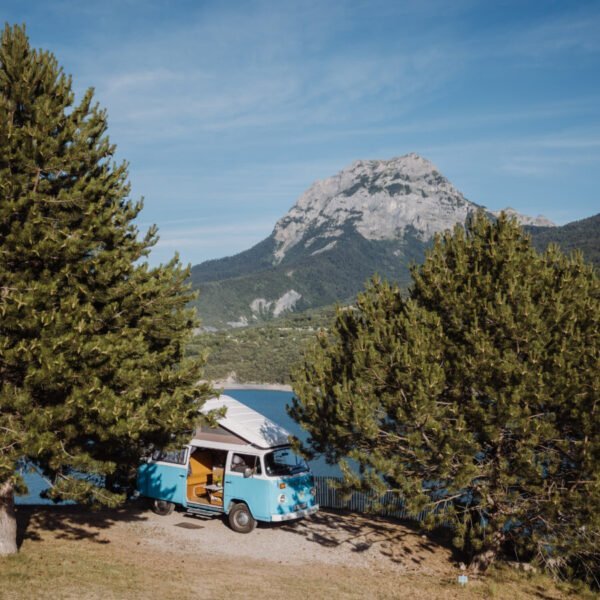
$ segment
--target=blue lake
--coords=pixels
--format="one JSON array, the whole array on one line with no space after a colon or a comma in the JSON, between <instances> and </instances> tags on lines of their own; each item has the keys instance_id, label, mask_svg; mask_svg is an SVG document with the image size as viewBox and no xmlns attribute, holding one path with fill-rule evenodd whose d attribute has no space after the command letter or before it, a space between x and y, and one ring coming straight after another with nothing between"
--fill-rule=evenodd
<instances>
[{"instance_id":1,"label":"blue lake","mask_svg":"<svg viewBox=\"0 0 600 600\"><path fill-rule=\"evenodd\" d=\"M283 427L302 440L306 440L307 434L287 415L286 406L290 403L293 396L292 392L278 391L248 390L226 390L225 394L230 395ZM50 486L38 473L27 472L24 477L30 493L26 496L16 497L16 504L51 504L51 502L40 497L40 493ZM314 474L334 476L340 474L339 468L335 465L329 465L321 458L309 463Z\"/></svg>"}]
</instances>

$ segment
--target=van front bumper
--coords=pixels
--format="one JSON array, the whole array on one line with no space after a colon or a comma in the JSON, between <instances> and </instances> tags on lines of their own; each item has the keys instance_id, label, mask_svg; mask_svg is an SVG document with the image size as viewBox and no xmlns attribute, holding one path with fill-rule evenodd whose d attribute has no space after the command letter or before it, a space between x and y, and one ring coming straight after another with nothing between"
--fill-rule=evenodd
<instances>
[{"instance_id":1,"label":"van front bumper","mask_svg":"<svg viewBox=\"0 0 600 600\"><path fill-rule=\"evenodd\" d=\"M277 514L271 516L271 521L278 522L297 519L305 517L315 513L319 510L319 505L315 505L311 507L306 509L305 509L283 514Z\"/></svg>"}]
</instances>

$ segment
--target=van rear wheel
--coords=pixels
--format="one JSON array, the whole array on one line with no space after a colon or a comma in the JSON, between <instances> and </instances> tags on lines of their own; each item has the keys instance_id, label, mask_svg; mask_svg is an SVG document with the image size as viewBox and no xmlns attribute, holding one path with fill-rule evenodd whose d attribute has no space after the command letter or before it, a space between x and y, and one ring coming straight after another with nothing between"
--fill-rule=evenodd
<instances>
[{"instance_id":1,"label":"van rear wheel","mask_svg":"<svg viewBox=\"0 0 600 600\"><path fill-rule=\"evenodd\" d=\"M152 509L155 514L163 516L167 516L173 512L175 505L174 503L163 500L154 500L152 505Z\"/></svg>"},{"instance_id":2,"label":"van rear wheel","mask_svg":"<svg viewBox=\"0 0 600 600\"><path fill-rule=\"evenodd\" d=\"M232 530L241 533L249 533L256 527L256 521L252 516L246 504L242 503L238 503L233 506L228 515L229 524Z\"/></svg>"}]
</instances>

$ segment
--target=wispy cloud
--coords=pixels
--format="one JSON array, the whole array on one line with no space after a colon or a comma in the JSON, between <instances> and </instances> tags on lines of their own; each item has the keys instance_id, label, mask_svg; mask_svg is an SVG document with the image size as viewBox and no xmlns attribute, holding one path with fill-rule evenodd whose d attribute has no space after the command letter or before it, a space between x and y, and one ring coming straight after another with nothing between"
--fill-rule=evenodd
<instances>
[{"instance_id":1,"label":"wispy cloud","mask_svg":"<svg viewBox=\"0 0 600 600\"><path fill-rule=\"evenodd\" d=\"M161 226L159 233L159 239L152 251L152 262L167 262L175 252L179 252L184 263L190 262L195 263L237 253L249 248L268 236L272 230L275 220L249 222L243 221L233 221L217 225L189 227L175 227L171 225Z\"/></svg>"},{"instance_id":2,"label":"wispy cloud","mask_svg":"<svg viewBox=\"0 0 600 600\"><path fill-rule=\"evenodd\" d=\"M175 138L192 132L308 126L352 122L358 110L364 119L381 119L402 105L413 106L427 93L442 86L461 64L458 48L439 40L431 44L432 35L418 36L406 31L390 44L389 52L382 52L374 40L357 40L354 46L330 44L337 36L348 35L343 3L306 3L303 9L292 3L279 4L276 11L270 3L240 4L234 12L224 6L204 20L199 11L193 12L190 21L152 35L137 35L135 30L114 49L71 58L96 86L99 100L108 107L114 124L120 133L137 140Z\"/></svg>"},{"instance_id":3,"label":"wispy cloud","mask_svg":"<svg viewBox=\"0 0 600 600\"><path fill-rule=\"evenodd\" d=\"M272 230L274 222L265 220L249 223L247 221L239 222L230 222L217 225L209 225L190 227L185 227L173 229L168 224L162 227L162 232L161 239L164 243L168 243L180 236L186 238L197 238L201 236L219 236L237 234L245 235L250 234L264 233L265 229Z\"/></svg>"},{"instance_id":4,"label":"wispy cloud","mask_svg":"<svg viewBox=\"0 0 600 600\"><path fill-rule=\"evenodd\" d=\"M517 155L509 157L500 165L500 169L506 172L525 176L534 177L546 178L558 169L564 170L573 167L597 166L600 165L600 152L592 155L588 154L581 156L570 157L560 156L544 156L528 154L521 155Z\"/></svg>"},{"instance_id":5,"label":"wispy cloud","mask_svg":"<svg viewBox=\"0 0 600 600\"><path fill-rule=\"evenodd\" d=\"M510 41L510 51L530 58L539 60L545 58L556 60L557 57L563 57L568 54L576 54L583 55L600 53L600 11L597 4L592 4L592 13L588 9L584 13L575 7L574 14L560 14L551 16L544 20L520 31L517 31Z\"/></svg>"}]
</instances>

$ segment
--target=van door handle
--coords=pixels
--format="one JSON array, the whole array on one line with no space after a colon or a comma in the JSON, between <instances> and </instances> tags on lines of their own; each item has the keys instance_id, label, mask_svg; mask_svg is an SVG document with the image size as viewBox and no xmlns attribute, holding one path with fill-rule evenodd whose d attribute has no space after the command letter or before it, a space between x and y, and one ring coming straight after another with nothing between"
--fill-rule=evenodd
<instances>
[{"instance_id":1,"label":"van door handle","mask_svg":"<svg viewBox=\"0 0 600 600\"><path fill-rule=\"evenodd\" d=\"M231 481L229 480L225 480L224 484L225 483L231 483Z\"/></svg>"},{"instance_id":2,"label":"van door handle","mask_svg":"<svg viewBox=\"0 0 600 600\"><path fill-rule=\"evenodd\" d=\"M180 479L181 478L184 478L185 476L185 474L179 474Z\"/></svg>"}]
</instances>

